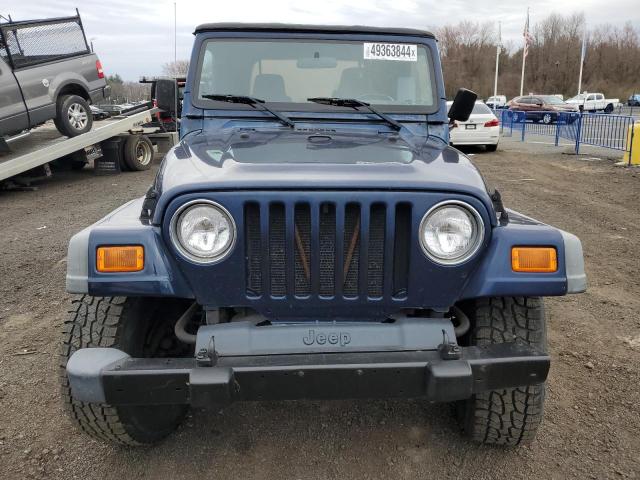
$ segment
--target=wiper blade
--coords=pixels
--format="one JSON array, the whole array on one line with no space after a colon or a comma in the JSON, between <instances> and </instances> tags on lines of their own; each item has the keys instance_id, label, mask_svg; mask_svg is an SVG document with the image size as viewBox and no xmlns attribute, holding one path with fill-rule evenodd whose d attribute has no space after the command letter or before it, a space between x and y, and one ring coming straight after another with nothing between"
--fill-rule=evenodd
<instances>
[{"instance_id":1,"label":"wiper blade","mask_svg":"<svg viewBox=\"0 0 640 480\"><path fill-rule=\"evenodd\" d=\"M329 105L349 107L356 109L362 106L381 119L395 130L398 131L402 129L402 124L371 106L370 104L356 99L329 97L313 97L306 100L315 103Z\"/></svg>"},{"instance_id":2,"label":"wiper blade","mask_svg":"<svg viewBox=\"0 0 640 480\"><path fill-rule=\"evenodd\" d=\"M264 100L249 96L225 94L210 94L208 95L202 95L202 97L211 100L250 105L254 107L259 107L260 110L268 112L276 118L283 124L291 128L295 128L295 123L290 119L281 113L273 110L266 106Z\"/></svg>"}]
</instances>

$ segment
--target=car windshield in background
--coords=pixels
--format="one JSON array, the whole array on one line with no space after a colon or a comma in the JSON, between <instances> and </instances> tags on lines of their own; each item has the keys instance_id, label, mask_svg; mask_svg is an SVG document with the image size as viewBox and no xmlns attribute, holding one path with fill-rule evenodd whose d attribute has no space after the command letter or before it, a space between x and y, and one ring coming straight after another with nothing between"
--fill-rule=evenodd
<instances>
[{"instance_id":1,"label":"car windshield in background","mask_svg":"<svg viewBox=\"0 0 640 480\"><path fill-rule=\"evenodd\" d=\"M551 95L547 95L549 96L542 96L541 98L544 102L546 104L551 104L551 105L555 104L559 104L561 105L566 103L558 97Z\"/></svg>"},{"instance_id":2,"label":"car windshield in background","mask_svg":"<svg viewBox=\"0 0 640 480\"><path fill-rule=\"evenodd\" d=\"M195 97L202 105L212 101L205 98L209 95L227 95L250 96L270 102L275 102L317 105L306 100L311 97L334 97L354 99L377 105L410 106L410 112L421 106L420 111L433 112L437 107L437 98L431 57L428 49L423 45L355 42L309 41L297 40L293 41L209 40L204 44L196 87Z\"/></svg>"},{"instance_id":3,"label":"car windshield in background","mask_svg":"<svg viewBox=\"0 0 640 480\"><path fill-rule=\"evenodd\" d=\"M579 94L569 99L569 101L585 101L586 97L584 94Z\"/></svg>"},{"instance_id":4,"label":"car windshield in background","mask_svg":"<svg viewBox=\"0 0 640 480\"><path fill-rule=\"evenodd\" d=\"M482 103L476 103L472 111L472 114L491 114L493 113L489 107L486 104Z\"/></svg>"}]
</instances>

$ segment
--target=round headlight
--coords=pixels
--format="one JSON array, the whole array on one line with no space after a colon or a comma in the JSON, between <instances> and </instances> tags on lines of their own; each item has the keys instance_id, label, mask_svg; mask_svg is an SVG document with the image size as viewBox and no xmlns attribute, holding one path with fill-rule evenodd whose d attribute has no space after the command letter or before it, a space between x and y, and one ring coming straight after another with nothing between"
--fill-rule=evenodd
<instances>
[{"instance_id":1,"label":"round headlight","mask_svg":"<svg viewBox=\"0 0 640 480\"><path fill-rule=\"evenodd\" d=\"M189 203L180 208L173 216L171 230L171 237L174 244L181 253L193 261L201 263L211 263L220 260L230 252L235 240L235 225L231 216L223 207L213 202L202 200L198 200Z\"/></svg>"},{"instance_id":2,"label":"round headlight","mask_svg":"<svg viewBox=\"0 0 640 480\"><path fill-rule=\"evenodd\" d=\"M430 209L423 218L420 228L420 241L425 254L434 261L441 264L449 265L462 263L473 255L480 247L484 233L483 221L478 212L472 207L466 203L454 201L449 201L437 205Z\"/></svg>"}]
</instances>

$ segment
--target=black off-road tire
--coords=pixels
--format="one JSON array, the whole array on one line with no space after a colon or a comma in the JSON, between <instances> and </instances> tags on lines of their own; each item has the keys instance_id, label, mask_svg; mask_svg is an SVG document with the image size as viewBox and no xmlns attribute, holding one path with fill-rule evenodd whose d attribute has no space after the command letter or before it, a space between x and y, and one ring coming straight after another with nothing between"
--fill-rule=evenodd
<instances>
[{"instance_id":1,"label":"black off-road tire","mask_svg":"<svg viewBox=\"0 0 640 480\"><path fill-rule=\"evenodd\" d=\"M69 163L71 169L75 171L82 170L88 163L85 151L79 151L73 153L66 158Z\"/></svg>"},{"instance_id":2,"label":"black off-road tire","mask_svg":"<svg viewBox=\"0 0 640 480\"><path fill-rule=\"evenodd\" d=\"M477 394L469 400L458 402L457 409L458 418L466 435L477 443L514 446L532 441L542 420L545 396L545 384L495 390ZM478 299L466 311L470 318L472 329L469 334L469 345L484 345L507 342L522 342L546 352L546 326L543 300L538 297L498 297Z\"/></svg>"},{"instance_id":3,"label":"black off-road tire","mask_svg":"<svg viewBox=\"0 0 640 480\"><path fill-rule=\"evenodd\" d=\"M490 152L494 152L497 150L498 146L498 144L488 144L490 145L485 145L486 151Z\"/></svg>"},{"instance_id":4,"label":"black off-road tire","mask_svg":"<svg viewBox=\"0 0 640 480\"><path fill-rule=\"evenodd\" d=\"M143 135L130 135L124 144L123 155L124 160L129 170L138 171L148 170L153 162L154 154L153 144L149 138Z\"/></svg>"},{"instance_id":5,"label":"black off-road tire","mask_svg":"<svg viewBox=\"0 0 640 480\"><path fill-rule=\"evenodd\" d=\"M151 356L156 349L156 356L162 356L153 345L164 343L157 339L166 331L172 331L172 326L161 320L168 318L177 319L183 310L183 305L175 302L165 302L161 299L114 297L94 297L85 295L73 301L69 317L64 326L60 355L60 373L62 396L65 407L72 421L84 432L97 439L127 446L141 446L156 443L174 431L187 413L187 407L183 405L155 406L122 406L116 407L105 404L87 403L74 399L66 373L66 364L71 355L80 348L101 347L111 347L118 348L135 357Z\"/></svg>"},{"instance_id":6,"label":"black off-road tire","mask_svg":"<svg viewBox=\"0 0 640 480\"><path fill-rule=\"evenodd\" d=\"M70 165L72 170L77 171L79 171L83 169L87 164L87 162L80 160L72 160Z\"/></svg>"},{"instance_id":7,"label":"black off-road tire","mask_svg":"<svg viewBox=\"0 0 640 480\"><path fill-rule=\"evenodd\" d=\"M77 95L63 95L58 98L57 103L56 117L54 123L60 133L68 137L75 137L91 130L93 122L93 117L88 102L83 98ZM75 111L82 116L75 120L72 118Z\"/></svg>"}]
</instances>

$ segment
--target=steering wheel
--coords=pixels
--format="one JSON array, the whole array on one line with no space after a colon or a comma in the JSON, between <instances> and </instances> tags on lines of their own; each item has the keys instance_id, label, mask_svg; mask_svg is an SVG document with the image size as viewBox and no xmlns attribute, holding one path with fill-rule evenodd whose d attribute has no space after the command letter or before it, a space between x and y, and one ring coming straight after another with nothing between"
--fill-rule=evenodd
<instances>
[{"instance_id":1,"label":"steering wheel","mask_svg":"<svg viewBox=\"0 0 640 480\"><path fill-rule=\"evenodd\" d=\"M395 102L396 100L392 97L388 95L380 94L362 94L364 95L357 96L356 99L364 102L371 103L375 103L380 100L385 101Z\"/></svg>"}]
</instances>

